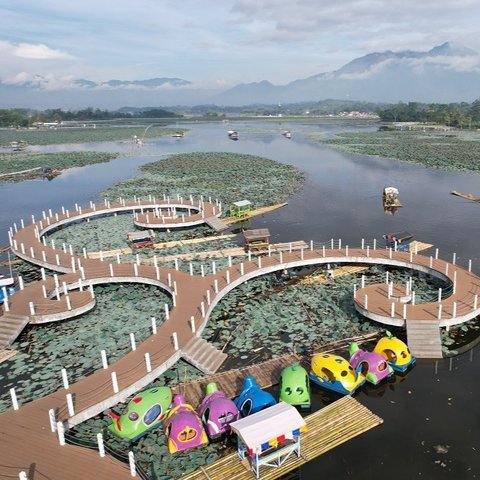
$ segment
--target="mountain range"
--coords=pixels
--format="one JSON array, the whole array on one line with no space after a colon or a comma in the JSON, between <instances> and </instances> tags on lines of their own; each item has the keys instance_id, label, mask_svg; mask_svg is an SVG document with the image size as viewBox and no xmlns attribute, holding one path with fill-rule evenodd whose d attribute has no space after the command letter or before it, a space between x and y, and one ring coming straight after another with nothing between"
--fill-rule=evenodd
<instances>
[{"instance_id":1,"label":"mountain range","mask_svg":"<svg viewBox=\"0 0 480 480\"><path fill-rule=\"evenodd\" d=\"M466 101L471 102L480 97L480 55L473 50L447 42L424 52L411 50L398 52L388 51L371 53L353 60L335 71L320 73L304 79L299 79L284 85L276 85L267 80L259 82L237 85L226 90L214 90L196 87L195 81L176 78L156 78L144 80L111 80L104 82L96 82L86 79L74 79L57 86L51 78L38 76L14 82L0 80L0 108L19 107L44 108L76 108L94 105L99 108L116 109L126 104L147 105L192 105L205 103L236 106L258 103L263 104L289 103L330 99L396 103L413 101L445 103Z\"/></svg>"}]
</instances>

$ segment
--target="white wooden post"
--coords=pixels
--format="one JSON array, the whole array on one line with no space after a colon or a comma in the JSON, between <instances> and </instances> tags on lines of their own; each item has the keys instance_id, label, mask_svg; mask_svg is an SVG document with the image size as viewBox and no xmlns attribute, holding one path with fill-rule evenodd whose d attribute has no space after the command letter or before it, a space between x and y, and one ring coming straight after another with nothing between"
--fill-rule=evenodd
<instances>
[{"instance_id":1,"label":"white wooden post","mask_svg":"<svg viewBox=\"0 0 480 480\"><path fill-rule=\"evenodd\" d=\"M365 286L365 275L362 274L361 279L361 288L363 289Z\"/></svg>"},{"instance_id":2,"label":"white wooden post","mask_svg":"<svg viewBox=\"0 0 480 480\"><path fill-rule=\"evenodd\" d=\"M115 394L119 392L119 388L118 383L116 372L112 372L111 375L112 382L112 386Z\"/></svg>"},{"instance_id":3,"label":"white wooden post","mask_svg":"<svg viewBox=\"0 0 480 480\"><path fill-rule=\"evenodd\" d=\"M69 416L72 417L75 415L74 407L73 403L73 399L72 394L70 394L70 393L66 395L67 405Z\"/></svg>"},{"instance_id":4,"label":"white wooden post","mask_svg":"<svg viewBox=\"0 0 480 480\"><path fill-rule=\"evenodd\" d=\"M51 430L52 433L56 431L56 422L55 413L54 409L49 409L48 413L49 417L49 421Z\"/></svg>"},{"instance_id":5,"label":"white wooden post","mask_svg":"<svg viewBox=\"0 0 480 480\"><path fill-rule=\"evenodd\" d=\"M395 316L395 304L393 301L391 304L391 318L394 318Z\"/></svg>"},{"instance_id":6,"label":"white wooden post","mask_svg":"<svg viewBox=\"0 0 480 480\"><path fill-rule=\"evenodd\" d=\"M473 308L475 310L477 310L478 299L478 295L477 293L474 297L474 301Z\"/></svg>"},{"instance_id":7,"label":"white wooden post","mask_svg":"<svg viewBox=\"0 0 480 480\"><path fill-rule=\"evenodd\" d=\"M97 433L97 441L99 453L100 457L105 457L105 450L104 446L103 437L102 433Z\"/></svg>"},{"instance_id":8,"label":"white wooden post","mask_svg":"<svg viewBox=\"0 0 480 480\"><path fill-rule=\"evenodd\" d=\"M167 282L169 287L172 287L172 278L171 273L168 273L167 276Z\"/></svg>"},{"instance_id":9,"label":"white wooden post","mask_svg":"<svg viewBox=\"0 0 480 480\"><path fill-rule=\"evenodd\" d=\"M134 276L137 277L138 277L138 266L135 262L133 266L134 268Z\"/></svg>"},{"instance_id":10,"label":"white wooden post","mask_svg":"<svg viewBox=\"0 0 480 480\"><path fill-rule=\"evenodd\" d=\"M64 427L63 422L57 422L57 431L59 442L60 445L63 446L65 445L65 438L64 434L65 430Z\"/></svg>"},{"instance_id":11,"label":"white wooden post","mask_svg":"<svg viewBox=\"0 0 480 480\"><path fill-rule=\"evenodd\" d=\"M228 265L230 269L232 266L232 257L230 254L228 257Z\"/></svg>"},{"instance_id":12,"label":"white wooden post","mask_svg":"<svg viewBox=\"0 0 480 480\"><path fill-rule=\"evenodd\" d=\"M322 247L322 254L324 258L326 255L326 248L324 244Z\"/></svg>"},{"instance_id":13,"label":"white wooden post","mask_svg":"<svg viewBox=\"0 0 480 480\"><path fill-rule=\"evenodd\" d=\"M18 410L19 408L19 406L15 390L13 387L9 389L10 393L12 404L14 410Z\"/></svg>"},{"instance_id":14,"label":"white wooden post","mask_svg":"<svg viewBox=\"0 0 480 480\"><path fill-rule=\"evenodd\" d=\"M364 299L364 304L365 310L368 310L368 296L369 295L365 294Z\"/></svg>"},{"instance_id":15,"label":"white wooden post","mask_svg":"<svg viewBox=\"0 0 480 480\"><path fill-rule=\"evenodd\" d=\"M438 302L440 302L442 298L442 288L438 288Z\"/></svg>"},{"instance_id":16,"label":"white wooden post","mask_svg":"<svg viewBox=\"0 0 480 480\"><path fill-rule=\"evenodd\" d=\"M73 310L72 309L71 301L69 296L68 293L65 295L67 307L68 312L69 311Z\"/></svg>"},{"instance_id":17,"label":"white wooden post","mask_svg":"<svg viewBox=\"0 0 480 480\"><path fill-rule=\"evenodd\" d=\"M390 272L386 271L386 283L388 286L389 282L389 273Z\"/></svg>"},{"instance_id":18,"label":"white wooden post","mask_svg":"<svg viewBox=\"0 0 480 480\"><path fill-rule=\"evenodd\" d=\"M29 305L30 313L32 316L35 315L35 310L33 302L29 302Z\"/></svg>"},{"instance_id":19,"label":"white wooden post","mask_svg":"<svg viewBox=\"0 0 480 480\"><path fill-rule=\"evenodd\" d=\"M193 275L193 265L190 261L189 263L189 272L192 277Z\"/></svg>"},{"instance_id":20,"label":"white wooden post","mask_svg":"<svg viewBox=\"0 0 480 480\"><path fill-rule=\"evenodd\" d=\"M201 308L201 310L202 318L206 317L205 316L205 305L203 301L202 301L200 306Z\"/></svg>"},{"instance_id":21,"label":"white wooden post","mask_svg":"<svg viewBox=\"0 0 480 480\"><path fill-rule=\"evenodd\" d=\"M156 334L157 332L157 328L156 319L155 317L151 317L152 333L152 334Z\"/></svg>"},{"instance_id":22,"label":"white wooden post","mask_svg":"<svg viewBox=\"0 0 480 480\"><path fill-rule=\"evenodd\" d=\"M403 304L403 319L406 320L407 316L407 304Z\"/></svg>"},{"instance_id":23,"label":"white wooden post","mask_svg":"<svg viewBox=\"0 0 480 480\"><path fill-rule=\"evenodd\" d=\"M242 261L240 264L240 272L243 277L244 274L244 264Z\"/></svg>"},{"instance_id":24,"label":"white wooden post","mask_svg":"<svg viewBox=\"0 0 480 480\"><path fill-rule=\"evenodd\" d=\"M310 240L310 250L313 251L313 240Z\"/></svg>"},{"instance_id":25,"label":"white wooden post","mask_svg":"<svg viewBox=\"0 0 480 480\"><path fill-rule=\"evenodd\" d=\"M69 388L69 384L67 372L65 368L62 368L61 371L62 379L64 387L67 391Z\"/></svg>"},{"instance_id":26,"label":"white wooden post","mask_svg":"<svg viewBox=\"0 0 480 480\"><path fill-rule=\"evenodd\" d=\"M469 259L468 264L468 272L471 272L472 268L472 261L473 260Z\"/></svg>"},{"instance_id":27,"label":"white wooden post","mask_svg":"<svg viewBox=\"0 0 480 480\"><path fill-rule=\"evenodd\" d=\"M131 347L132 351L134 351L136 350L136 346L135 337L134 333L130 333L130 337Z\"/></svg>"},{"instance_id":28,"label":"white wooden post","mask_svg":"<svg viewBox=\"0 0 480 480\"><path fill-rule=\"evenodd\" d=\"M456 263L456 252L454 252L453 255L452 263L455 265Z\"/></svg>"},{"instance_id":29,"label":"white wooden post","mask_svg":"<svg viewBox=\"0 0 480 480\"><path fill-rule=\"evenodd\" d=\"M442 306L441 302L438 306L438 320L441 320L442 316Z\"/></svg>"},{"instance_id":30,"label":"white wooden post","mask_svg":"<svg viewBox=\"0 0 480 480\"><path fill-rule=\"evenodd\" d=\"M353 294L355 300L356 299L357 293L357 284L354 284L353 286L354 292Z\"/></svg>"},{"instance_id":31,"label":"white wooden post","mask_svg":"<svg viewBox=\"0 0 480 480\"><path fill-rule=\"evenodd\" d=\"M178 341L177 333L175 332L173 332L172 335L173 346L175 351L178 351L179 348Z\"/></svg>"},{"instance_id":32,"label":"white wooden post","mask_svg":"<svg viewBox=\"0 0 480 480\"><path fill-rule=\"evenodd\" d=\"M214 274L215 276L216 272L216 262L214 261L212 261L212 274Z\"/></svg>"},{"instance_id":33,"label":"white wooden post","mask_svg":"<svg viewBox=\"0 0 480 480\"><path fill-rule=\"evenodd\" d=\"M453 305L453 309L452 318L456 318L457 314L457 302L454 302Z\"/></svg>"},{"instance_id":34,"label":"white wooden post","mask_svg":"<svg viewBox=\"0 0 480 480\"><path fill-rule=\"evenodd\" d=\"M108 369L108 362L106 352L105 350L101 350L101 357L103 369Z\"/></svg>"},{"instance_id":35,"label":"white wooden post","mask_svg":"<svg viewBox=\"0 0 480 480\"><path fill-rule=\"evenodd\" d=\"M131 451L129 451L128 454L130 470L131 476L134 477L136 476L136 468L135 464L134 453Z\"/></svg>"},{"instance_id":36,"label":"white wooden post","mask_svg":"<svg viewBox=\"0 0 480 480\"><path fill-rule=\"evenodd\" d=\"M211 303L211 301L210 290L207 290L206 294L207 300L207 304L210 305Z\"/></svg>"},{"instance_id":37,"label":"white wooden post","mask_svg":"<svg viewBox=\"0 0 480 480\"><path fill-rule=\"evenodd\" d=\"M214 290L217 295L218 293L218 279L215 279L214 282Z\"/></svg>"},{"instance_id":38,"label":"white wooden post","mask_svg":"<svg viewBox=\"0 0 480 480\"><path fill-rule=\"evenodd\" d=\"M455 269L453 276L453 294L457 293L456 292L457 276L457 272Z\"/></svg>"},{"instance_id":39,"label":"white wooden post","mask_svg":"<svg viewBox=\"0 0 480 480\"><path fill-rule=\"evenodd\" d=\"M349 248L347 244L345 248L346 252L346 256L348 257L349 253Z\"/></svg>"},{"instance_id":40,"label":"white wooden post","mask_svg":"<svg viewBox=\"0 0 480 480\"><path fill-rule=\"evenodd\" d=\"M365 244L365 240L363 237L361 240L361 248L363 251Z\"/></svg>"},{"instance_id":41,"label":"white wooden post","mask_svg":"<svg viewBox=\"0 0 480 480\"><path fill-rule=\"evenodd\" d=\"M191 316L190 319L190 321L192 333L196 333L196 329L195 320L194 316Z\"/></svg>"},{"instance_id":42,"label":"white wooden post","mask_svg":"<svg viewBox=\"0 0 480 480\"><path fill-rule=\"evenodd\" d=\"M230 272L228 269L226 272L226 280L227 284L230 284Z\"/></svg>"},{"instance_id":43,"label":"white wooden post","mask_svg":"<svg viewBox=\"0 0 480 480\"><path fill-rule=\"evenodd\" d=\"M147 352L144 354L145 360L146 365L147 373L150 373L152 370L151 362L150 358L150 354Z\"/></svg>"},{"instance_id":44,"label":"white wooden post","mask_svg":"<svg viewBox=\"0 0 480 480\"><path fill-rule=\"evenodd\" d=\"M168 304L165 303L164 305L165 315L166 320L170 319L169 318L169 308Z\"/></svg>"},{"instance_id":45,"label":"white wooden post","mask_svg":"<svg viewBox=\"0 0 480 480\"><path fill-rule=\"evenodd\" d=\"M438 260L439 254L439 250L437 247L435 250L435 260Z\"/></svg>"},{"instance_id":46,"label":"white wooden post","mask_svg":"<svg viewBox=\"0 0 480 480\"><path fill-rule=\"evenodd\" d=\"M429 258L429 267L432 268L433 266L433 258L431 255Z\"/></svg>"},{"instance_id":47,"label":"white wooden post","mask_svg":"<svg viewBox=\"0 0 480 480\"><path fill-rule=\"evenodd\" d=\"M113 264L111 263L109 263L109 267L110 277L114 277Z\"/></svg>"},{"instance_id":48,"label":"white wooden post","mask_svg":"<svg viewBox=\"0 0 480 480\"><path fill-rule=\"evenodd\" d=\"M280 251L279 254L279 262L282 263L283 263L283 251Z\"/></svg>"}]
</instances>

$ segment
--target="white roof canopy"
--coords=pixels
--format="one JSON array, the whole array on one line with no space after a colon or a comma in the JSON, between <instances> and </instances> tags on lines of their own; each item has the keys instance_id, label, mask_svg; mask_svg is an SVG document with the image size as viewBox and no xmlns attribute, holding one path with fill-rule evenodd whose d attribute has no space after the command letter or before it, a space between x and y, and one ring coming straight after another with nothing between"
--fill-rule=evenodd
<instances>
[{"instance_id":1,"label":"white roof canopy","mask_svg":"<svg viewBox=\"0 0 480 480\"><path fill-rule=\"evenodd\" d=\"M282 402L241 419L230 424L231 429L240 437L245 445L249 448L254 449L274 438L281 436L306 425L304 420L295 407L284 402Z\"/></svg>"},{"instance_id":2,"label":"white roof canopy","mask_svg":"<svg viewBox=\"0 0 480 480\"><path fill-rule=\"evenodd\" d=\"M251 202L247 200L243 200L235 202L232 204L238 207L242 207L251 205Z\"/></svg>"}]
</instances>

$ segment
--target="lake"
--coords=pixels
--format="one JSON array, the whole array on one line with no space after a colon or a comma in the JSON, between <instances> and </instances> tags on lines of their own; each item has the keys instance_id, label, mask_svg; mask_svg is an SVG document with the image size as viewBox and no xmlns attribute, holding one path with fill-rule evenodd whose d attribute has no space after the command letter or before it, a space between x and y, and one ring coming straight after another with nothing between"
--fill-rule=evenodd
<instances>
[{"instance_id":1,"label":"lake","mask_svg":"<svg viewBox=\"0 0 480 480\"><path fill-rule=\"evenodd\" d=\"M82 149L122 152L123 156L110 162L67 171L51 181L39 180L0 185L0 201L4 207L0 213L0 246L8 243L7 231L13 222L41 215L42 210L66 208L101 200L100 193L110 186L134 175L140 165L155 160L168 153L203 151L224 151L253 154L295 165L306 173L306 183L290 200L288 206L252 221L252 227L269 227L274 242L305 240L323 241L341 238L343 245L360 245L362 239L380 239L384 233L407 230L418 240L434 244L440 251L440 256L450 261L455 251L458 263L465 266L471 258L474 272L480 273L478 241L480 205L449 195L452 190L479 194L480 176L467 173L446 172L391 160L344 153L313 142L306 135L313 133L329 136L340 130L362 128L329 123L260 122L194 123L185 126L190 130L182 140L166 137L149 140L140 148L128 142L36 147L37 151L60 151ZM386 384L378 389L362 390L356 398L385 420L383 424L308 464L299 471L296 478L311 479L321 477L368 479L379 477L394 479L430 478L471 479L480 477L480 384L479 380L480 358L478 346L460 356L439 361L419 360L411 372L397 383ZM382 203L383 188L389 185L398 187L403 207L393 216L384 213ZM326 402L325 394L314 388L314 407L319 408ZM227 130L238 130L239 141L228 140ZM292 139L286 139L280 133L287 129L292 130Z\"/></svg>"}]
</instances>

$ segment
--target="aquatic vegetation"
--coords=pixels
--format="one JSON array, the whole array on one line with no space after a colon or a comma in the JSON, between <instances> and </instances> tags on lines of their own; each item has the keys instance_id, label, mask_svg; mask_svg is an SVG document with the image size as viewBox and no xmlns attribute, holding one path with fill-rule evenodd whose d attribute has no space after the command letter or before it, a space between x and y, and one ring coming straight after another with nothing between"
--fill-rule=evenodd
<instances>
[{"instance_id":1,"label":"aquatic vegetation","mask_svg":"<svg viewBox=\"0 0 480 480\"><path fill-rule=\"evenodd\" d=\"M110 362L126 354L131 348L129 334L133 332L138 343L144 341L151 333L151 316L156 317L159 325L164 317L164 304L168 303L171 307L170 297L154 286L132 284L114 284L94 287L97 303L95 309L77 318L55 323L28 327L11 347L18 350L18 354L0 365L0 411L10 408L9 388L15 386L21 404L46 395L62 387L61 368L67 368L70 382L81 379L101 367L100 350L105 349Z\"/></svg>"},{"instance_id":2,"label":"aquatic vegetation","mask_svg":"<svg viewBox=\"0 0 480 480\"><path fill-rule=\"evenodd\" d=\"M0 174L11 173L36 168L40 168L40 170L35 172L28 172L20 175L0 177L0 181L7 182L13 182L22 181L28 178L43 177L42 168L49 168L53 170L64 170L69 168L80 167L97 163L108 162L119 155L115 153L101 152L73 152L51 153L42 153L16 152L14 153L0 153Z\"/></svg>"},{"instance_id":3,"label":"aquatic vegetation","mask_svg":"<svg viewBox=\"0 0 480 480\"><path fill-rule=\"evenodd\" d=\"M446 170L456 170L480 173L480 138L478 134L459 132L448 132L394 131L381 131L377 132L342 132L333 139L327 139L316 136L309 136L314 140L328 145L340 150L356 154L379 156L423 165L429 168L436 168Z\"/></svg>"},{"instance_id":4,"label":"aquatic vegetation","mask_svg":"<svg viewBox=\"0 0 480 480\"><path fill-rule=\"evenodd\" d=\"M118 126L114 127L97 125L96 128L89 127L81 128L63 128L40 130L32 130L0 129L0 145L6 145L10 142L17 141L22 141L32 145L40 145L59 144L131 140L135 135L140 138L153 138L165 135L171 135L178 130L170 128L158 124L146 125L136 125Z\"/></svg>"},{"instance_id":5,"label":"aquatic vegetation","mask_svg":"<svg viewBox=\"0 0 480 480\"><path fill-rule=\"evenodd\" d=\"M264 206L281 202L298 189L305 176L295 167L264 158L251 155L220 152L197 152L174 155L166 159L144 165L140 169L142 174L118 184L103 193L106 198L114 200L119 197L132 198L136 195L140 197L146 197L150 194L159 197L164 194L173 196L178 193L185 196L191 195L218 198L226 209L232 202L244 199L252 201L255 206Z\"/></svg>"}]
</instances>

